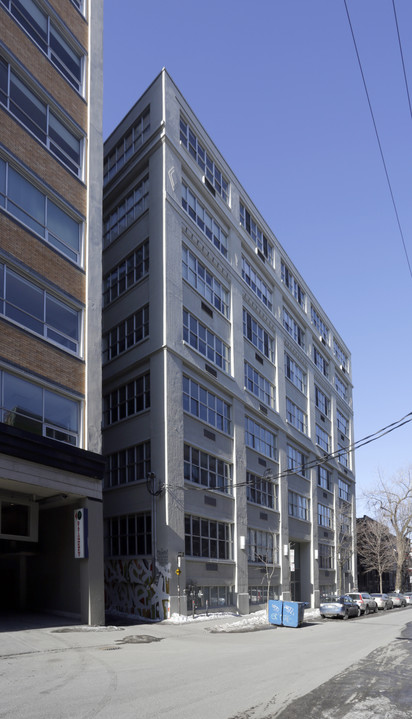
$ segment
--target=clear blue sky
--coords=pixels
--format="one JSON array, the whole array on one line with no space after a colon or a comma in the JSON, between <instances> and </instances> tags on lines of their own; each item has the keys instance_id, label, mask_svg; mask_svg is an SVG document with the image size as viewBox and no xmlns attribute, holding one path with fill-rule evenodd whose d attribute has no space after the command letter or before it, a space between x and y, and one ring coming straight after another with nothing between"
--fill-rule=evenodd
<instances>
[{"instance_id":1,"label":"clear blue sky","mask_svg":"<svg viewBox=\"0 0 412 719\"><path fill-rule=\"evenodd\" d=\"M193 0L142 2L135 0L105 0L104 138L109 134L161 70L165 67L279 240L352 352L356 441L412 412L412 283L361 76L343 0ZM412 122L403 72L392 0L346 0L408 254L412 264ZM380 472L386 479L412 463L412 422L355 452L359 517L367 509L361 501L362 490L372 488ZM407 76L412 94L412 1L394 0Z\"/></svg>"}]
</instances>

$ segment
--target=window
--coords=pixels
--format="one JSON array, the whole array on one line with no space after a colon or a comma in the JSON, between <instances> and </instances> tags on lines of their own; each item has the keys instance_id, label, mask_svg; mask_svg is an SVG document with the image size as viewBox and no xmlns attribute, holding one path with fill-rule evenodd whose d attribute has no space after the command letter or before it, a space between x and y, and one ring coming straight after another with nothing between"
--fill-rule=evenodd
<instances>
[{"instance_id":1,"label":"window","mask_svg":"<svg viewBox=\"0 0 412 719\"><path fill-rule=\"evenodd\" d=\"M349 484L343 480L339 478L338 482L339 498L345 500L345 501L349 501Z\"/></svg>"},{"instance_id":2,"label":"window","mask_svg":"<svg viewBox=\"0 0 412 719\"><path fill-rule=\"evenodd\" d=\"M312 323L316 328L318 332L321 339L327 343L328 340L329 330L327 326L313 306L311 306L311 319Z\"/></svg>"},{"instance_id":3,"label":"window","mask_svg":"<svg viewBox=\"0 0 412 719\"><path fill-rule=\"evenodd\" d=\"M285 375L302 393L306 394L306 374L302 368L285 352Z\"/></svg>"},{"instance_id":4,"label":"window","mask_svg":"<svg viewBox=\"0 0 412 719\"><path fill-rule=\"evenodd\" d=\"M248 586L249 602L251 605L266 604L268 600L274 600L279 598L280 594L279 587L270 586L269 589L266 583L258 586Z\"/></svg>"},{"instance_id":5,"label":"window","mask_svg":"<svg viewBox=\"0 0 412 719\"><path fill-rule=\"evenodd\" d=\"M287 420L290 424L303 433L307 433L307 415L288 398L286 398L286 414Z\"/></svg>"},{"instance_id":6,"label":"window","mask_svg":"<svg viewBox=\"0 0 412 719\"><path fill-rule=\"evenodd\" d=\"M323 489L330 491L330 472L323 466L318 465L318 485Z\"/></svg>"},{"instance_id":7,"label":"window","mask_svg":"<svg viewBox=\"0 0 412 719\"><path fill-rule=\"evenodd\" d=\"M116 267L104 278L103 285L103 304L106 306L113 301L126 292L148 274L149 270L149 240L147 240L141 245Z\"/></svg>"},{"instance_id":8,"label":"window","mask_svg":"<svg viewBox=\"0 0 412 719\"><path fill-rule=\"evenodd\" d=\"M325 393L321 390L315 385L315 405L320 411L323 415L328 416L329 412L330 400L326 397Z\"/></svg>"},{"instance_id":9,"label":"window","mask_svg":"<svg viewBox=\"0 0 412 719\"><path fill-rule=\"evenodd\" d=\"M350 467L349 466L349 454L347 450L342 444L338 443L338 459L341 464L346 468Z\"/></svg>"},{"instance_id":10,"label":"window","mask_svg":"<svg viewBox=\"0 0 412 719\"><path fill-rule=\"evenodd\" d=\"M1 390L0 418L5 424L59 441L78 446L80 429L80 403L11 374L4 372L0 372Z\"/></svg>"},{"instance_id":11,"label":"window","mask_svg":"<svg viewBox=\"0 0 412 719\"><path fill-rule=\"evenodd\" d=\"M227 257L227 235L223 230L219 224L205 208L192 191L182 182L182 207L189 215L215 247L219 250L224 257Z\"/></svg>"},{"instance_id":12,"label":"window","mask_svg":"<svg viewBox=\"0 0 412 719\"><path fill-rule=\"evenodd\" d=\"M243 335L261 352L272 362L274 361L274 343L268 332L260 325L257 322L246 309L243 309Z\"/></svg>"},{"instance_id":13,"label":"window","mask_svg":"<svg viewBox=\"0 0 412 719\"><path fill-rule=\"evenodd\" d=\"M338 430L344 435L347 437L349 432L349 421L338 409L336 412L337 426Z\"/></svg>"},{"instance_id":14,"label":"window","mask_svg":"<svg viewBox=\"0 0 412 719\"><path fill-rule=\"evenodd\" d=\"M278 486L271 481L255 475L247 471L247 501L272 509L278 510Z\"/></svg>"},{"instance_id":15,"label":"window","mask_svg":"<svg viewBox=\"0 0 412 719\"><path fill-rule=\"evenodd\" d=\"M325 452L329 453L330 449L330 436L320 427L316 423L316 444L322 448Z\"/></svg>"},{"instance_id":16,"label":"window","mask_svg":"<svg viewBox=\"0 0 412 719\"><path fill-rule=\"evenodd\" d=\"M339 377L335 374L335 388L339 396L344 399L347 400L347 387L344 382L341 381Z\"/></svg>"},{"instance_id":17,"label":"window","mask_svg":"<svg viewBox=\"0 0 412 719\"><path fill-rule=\"evenodd\" d=\"M305 346L305 337L303 329L299 326L295 319L294 319L284 307L283 312L283 325L286 330L303 350Z\"/></svg>"},{"instance_id":18,"label":"window","mask_svg":"<svg viewBox=\"0 0 412 719\"><path fill-rule=\"evenodd\" d=\"M186 593L188 616L192 610L192 604L193 596L192 591L194 588L196 600L196 607L204 609L211 608L219 608L233 606L235 605L233 590L233 587L223 586L208 586L190 585L186 587Z\"/></svg>"},{"instance_id":19,"label":"window","mask_svg":"<svg viewBox=\"0 0 412 719\"><path fill-rule=\"evenodd\" d=\"M103 339L103 358L105 362L113 359L145 339L149 336L149 305L145 305L115 327L106 334Z\"/></svg>"},{"instance_id":20,"label":"window","mask_svg":"<svg viewBox=\"0 0 412 719\"><path fill-rule=\"evenodd\" d=\"M197 258L192 252L183 245L182 248L182 270L184 279L206 299L216 309L229 319L229 293L217 279L206 268Z\"/></svg>"},{"instance_id":21,"label":"window","mask_svg":"<svg viewBox=\"0 0 412 719\"><path fill-rule=\"evenodd\" d=\"M0 0L0 1L18 22L29 36L40 48L63 75L66 79L78 92L82 92L83 58L82 53L72 47L63 36L46 13L32 0Z\"/></svg>"},{"instance_id":22,"label":"window","mask_svg":"<svg viewBox=\"0 0 412 719\"><path fill-rule=\"evenodd\" d=\"M131 557L151 555L152 551L152 538L151 515L147 513L140 514L132 514L116 517L107 518L105 521L105 557Z\"/></svg>"},{"instance_id":23,"label":"window","mask_svg":"<svg viewBox=\"0 0 412 719\"><path fill-rule=\"evenodd\" d=\"M279 564L279 558L278 535L270 532L262 531L248 528L248 561L252 562L268 564Z\"/></svg>"},{"instance_id":24,"label":"window","mask_svg":"<svg viewBox=\"0 0 412 719\"><path fill-rule=\"evenodd\" d=\"M333 526L333 512L331 508L319 503L318 506L318 524L323 527L332 528Z\"/></svg>"},{"instance_id":25,"label":"window","mask_svg":"<svg viewBox=\"0 0 412 719\"><path fill-rule=\"evenodd\" d=\"M334 569L334 547L329 545L323 544L319 544L319 569Z\"/></svg>"},{"instance_id":26,"label":"window","mask_svg":"<svg viewBox=\"0 0 412 719\"><path fill-rule=\"evenodd\" d=\"M106 457L105 488L110 488L133 482L140 480L145 480L151 470L151 448L150 441L142 443L117 452Z\"/></svg>"},{"instance_id":27,"label":"window","mask_svg":"<svg viewBox=\"0 0 412 719\"><path fill-rule=\"evenodd\" d=\"M252 367L249 363L245 362L244 364L245 370L245 388L259 399L263 403L269 407L274 409L274 396L275 390L273 385Z\"/></svg>"},{"instance_id":28,"label":"window","mask_svg":"<svg viewBox=\"0 0 412 719\"><path fill-rule=\"evenodd\" d=\"M257 272L252 267L248 261L242 256L242 279L245 281L260 300L269 310L272 310L272 292Z\"/></svg>"},{"instance_id":29,"label":"window","mask_svg":"<svg viewBox=\"0 0 412 719\"><path fill-rule=\"evenodd\" d=\"M0 101L13 116L59 159L66 167L78 177L82 177L82 138L76 135L54 115L51 107L44 102L18 77L7 63L0 56Z\"/></svg>"},{"instance_id":30,"label":"window","mask_svg":"<svg viewBox=\"0 0 412 719\"><path fill-rule=\"evenodd\" d=\"M316 347L314 347L313 350L314 356L314 360L315 364L325 377L329 376L328 375L328 364L324 356L320 353Z\"/></svg>"},{"instance_id":31,"label":"window","mask_svg":"<svg viewBox=\"0 0 412 719\"><path fill-rule=\"evenodd\" d=\"M109 245L137 219L145 212L149 205L149 175L146 175L135 187L120 204L105 217L103 221L103 232L104 248Z\"/></svg>"},{"instance_id":32,"label":"window","mask_svg":"<svg viewBox=\"0 0 412 719\"><path fill-rule=\"evenodd\" d=\"M0 264L0 312L3 316L58 345L62 348L76 354L80 354L80 334L81 312L72 308L41 288L33 284L4 265Z\"/></svg>"},{"instance_id":33,"label":"window","mask_svg":"<svg viewBox=\"0 0 412 719\"><path fill-rule=\"evenodd\" d=\"M246 230L251 237L254 243L258 249L268 261L271 264L273 264L273 246L267 239L253 218L243 204L240 201L240 223Z\"/></svg>"},{"instance_id":34,"label":"window","mask_svg":"<svg viewBox=\"0 0 412 719\"><path fill-rule=\"evenodd\" d=\"M199 419L208 423L220 431L230 434L231 424L230 417L231 413L231 409L230 405L206 389L190 378L183 376L183 409Z\"/></svg>"},{"instance_id":35,"label":"window","mask_svg":"<svg viewBox=\"0 0 412 719\"><path fill-rule=\"evenodd\" d=\"M208 488L231 494L232 492L232 465L218 458L207 453L185 444L184 447L184 479L190 481Z\"/></svg>"},{"instance_id":36,"label":"window","mask_svg":"<svg viewBox=\"0 0 412 719\"><path fill-rule=\"evenodd\" d=\"M301 451L290 445L287 445L287 466L289 471L300 475L304 477L308 477L308 471L306 467L307 462L307 458Z\"/></svg>"},{"instance_id":37,"label":"window","mask_svg":"<svg viewBox=\"0 0 412 719\"><path fill-rule=\"evenodd\" d=\"M288 492L288 515L302 520L309 521L310 519L309 502L308 498L290 490Z\"/></svg>"},{"instance_id":38,"label":"window","mask_svg":"<svg viewBox=\"0 0 412 719\"><path fill-rule=\"evenodd\" d=\"M134 415L147 409L150 407L150 372L142 375L113 391L104 397L104 422L107 427L121 420Z\"/></svg>"},{"instance_id":39,"label":"window","mask_svg":"<svg viewBox=\"0 0 412 719\"><path fill-rule=\"evenodd\" d=\"M210 361L228 374L230 371L230 351L228 346L204 325L185 309L183 311L183 340L188 343Z\"/></svg>"},{"instance_id":40,"label":"window","mask_svg":"<svg viewBox=\"0 0 412 719\"><path fill-rule=\"evenodd\" d=\"M214 521L190 515L185 515L185 553L187 556L200 557L206 557L212 559L232 560L233 556L233 526L228 523Z\"/></svg>"},{"instance_id":41,"label":"window","mask_svg":"<svg viewBox=\"0 0 412 719\"><path fill-rule=\"evenodd\" d=\"M305 310L305 293L301 286L284 262L282 260L281 265L281 278L285 285L301 307Z\"/></svg>"},{"instance_id":42,"label":"window","mask_svg":"<svg viewBox=\"0 0 412 719\"><path fill-rule=\"evenodd\" d=\"M229 204L229 183L213 160L209 154L201 144L193 131L181 116L180 121L180 140L183 146L188 150L190 154L205 174L205 178L210 184L213 190L218 193L226 204Z\"/></svg>"},{"instance_id":43,"label":"window","mask_svg":"<svg viewBox=\"0 0 412 719\"><path fill-rule=\"evenodd\" d=\"M349 365L348 361L348 357L336 340L334 337L333 343L334 353L337 359L337 360L341 367L344 371L348 371L348 367Z\"/></svg>"},{"instance_id":44,"label":"window","mask_svg":"<svg viewBox=\"0 0 412 719\"><path fill-rule=\"evenodd\" d=\"M247 446L272 459L276 459L277 454L276 447L276 438L274 434L260 425L250 418L246 416L245 419L245 442Z\"/></svg>"},{"instance_id":45,"label":"window","mask_svg":"<svg viewBox=\"0 0 412 719\"><path fill-rule=\"evenodd\" d=\"M106 184L137 151L144 143L148 137L150 132L150 107L147 107L142 114L138 117L131 130L129 130L112 151L105 157L104 164L104 184Z\"/></svg>"},{"instance_id":46,"label":"window","mask_svg":"<svg viewBox=\"0 0 412 719\"><path fill-rule=\"evenodd\" d=\"M32 231L41 237L61 253L77 264L81 264L82 256L82 223L74 219L57 205L47 196L6 162L0 158L0 205L15 218L24 224Z\"/></svg>"}]
</instances>

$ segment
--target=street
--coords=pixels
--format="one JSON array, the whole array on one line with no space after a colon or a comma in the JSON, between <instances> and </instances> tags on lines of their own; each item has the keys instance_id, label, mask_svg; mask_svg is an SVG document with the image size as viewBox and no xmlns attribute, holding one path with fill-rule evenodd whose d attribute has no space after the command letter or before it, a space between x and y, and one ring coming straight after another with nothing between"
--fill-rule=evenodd
<instances>
[{"instance_id":1,"label":"street","mask_svg":"<svg viewBox=\"0 0 412 719\"><path fill-rule=\"evenodd\" d=\"M236 631L237 618L229 616L213 621L178 625L166 623L100 627L70 626L54 618L55 627L33 623L33 628L27 629L0 620L0 717L6 719L108 719L118 716L124 719L210 719L299 719L364 719L412 717L412 692L410 682L412 663L412 610L408 607L348 620L309 620L300 628L275 627L261 628L257 631Z\"/></svg>"}]
</instances>

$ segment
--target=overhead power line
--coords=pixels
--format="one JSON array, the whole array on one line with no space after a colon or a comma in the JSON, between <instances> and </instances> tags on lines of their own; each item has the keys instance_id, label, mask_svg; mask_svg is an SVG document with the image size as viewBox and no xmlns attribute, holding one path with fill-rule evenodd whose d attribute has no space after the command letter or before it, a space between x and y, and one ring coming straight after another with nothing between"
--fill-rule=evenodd
<instances>
[{"instance_id":1,"label":"overhead power line","mask_svg":"<svg viewBox=\"0 0 412 719\"><path fill-rule=\"evenodd\" d=\"M399 216L386 163L379 135L367 86L354 33L348 8L346 0L344 0L344 3L353 41L362 79L367 99L372 120L382 161L391 198L404 251L411 278L412 280L412 269Z\"/></svg>"},{"instance_id":2,"label":"overhead power line","mask_svg":"<svg viewBox=\"0 0 412 719\"><path fill-rule=\"evenodd\" d=\"M268 473L266 477L275 480L279 480L293 474L301 474L303 470L307 470L324 465L331 460L360 448L365 445L375 441L409 423L412 422L412 411L400 419L365 437L354 442L343 450L341 449L331 453L324 453L324 457L318 457L303 465L297 466L292 469L288 469L278 473ZM225 485L218 489L229 489L242 487L247 485L252 486L252 482L243 481L232 484ZM183 489L190 491L207 491L212 488L204 486L194 487L190 486ZM262 479L262 477L257 477L257 479Z\"/></svg>"},{"instance_id":3,"label":"overhead power line","mask_svg":"<svg viewBox=\"0 0 412 719\"><path fill-rule=\"evenodd\" d=\"M412 118L412 109L408 83L406 72L400 34L395 5L395 0L392 0L392 3L395 21L397 32L399 48L400 52L403 71L407 96L408 100L409 110Z\"/></svg>"}]
</instances>

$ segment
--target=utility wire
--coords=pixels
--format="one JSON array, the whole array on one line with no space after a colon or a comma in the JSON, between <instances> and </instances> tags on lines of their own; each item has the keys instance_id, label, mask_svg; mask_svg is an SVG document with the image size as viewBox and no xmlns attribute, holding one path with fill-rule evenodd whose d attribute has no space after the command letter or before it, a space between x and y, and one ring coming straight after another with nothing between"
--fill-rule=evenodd
<instances>
[{"instance_id":1,"label":"utility wire","mask_svg":"<svg viewBox=\"0 0 412 719\"><path fill-rule=\"evenodd\" d=\"M301 474L303 470L306 470L321 466L333 459L337 458L343 454L346 454L379 439L412 421L412 411L402 418L367 436L354 442L343 450L341 449L331 453L327 453L322 457L318 457L303 465L294 467L293 469L288 469L278 473L271 473L267 475L267 479L278 480L294 474ZM253 486L253 482L247 481L240 482L224 485L216 488L222 490L228 489L239 488L245 486ZM215 488L211 487L191 487L184 487L184 491L207 491ZM264 477L256 477L256 481L266 478Z\"/></svg>"},{"instance_id":2,"label":"utility wire","mask_svg":"<svg viewBox=\"0 0 412 719\"><path fill-rule=\"evenodd\" d=\"M405 66L403 53L397 16L395 5L395 0L392 0L392 3L395 21L397 31L398 41L401 59L406 90L411 118L412 116L412 110L411 101Z\"/></svg>"},{"instance_id":3,"label":"utility wire","mask_svg":"<svg viewBox=\"0 0 412 719\"><path fill-rule=\"evenodd\" d=\"M353 29L352 25L346 0L344 0L345 7L353 41L358 62L363 83L375 132L381 157L392 202L405 254L411 278L412 280L412 269L408 254L400 220L393 192L389 176L378 131L373 111L361 62Z\"/></svg>"}]
</instances>

